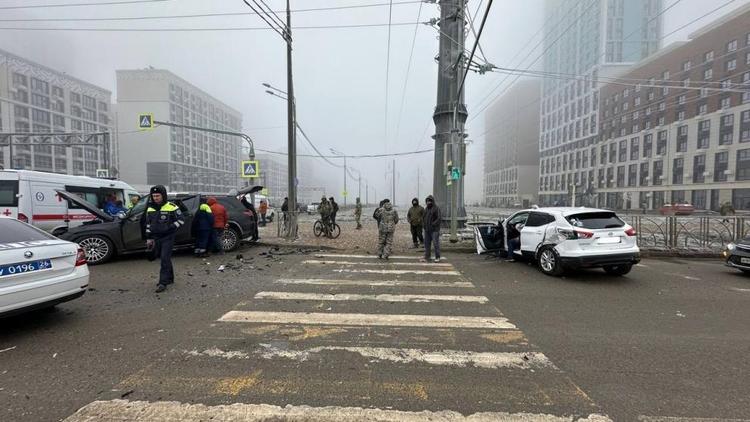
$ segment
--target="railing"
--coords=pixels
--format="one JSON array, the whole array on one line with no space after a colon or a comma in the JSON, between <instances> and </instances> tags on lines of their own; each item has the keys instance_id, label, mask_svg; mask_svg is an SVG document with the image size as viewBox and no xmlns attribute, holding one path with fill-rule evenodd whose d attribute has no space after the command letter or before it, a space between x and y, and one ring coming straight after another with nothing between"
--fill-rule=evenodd
<instances>
[{"instance_id":1,"label":"railing","mask_svg":"<svg viewBox=\"0 0 750 422\"><path fill-rule=\"evenodd\" d=\"M745 237L750 234L750 217L742 216L674 216L631 214L618 214L618 216L636 229L638 239L638 243L642 250L681 253L719 254L728 243ZM495 212L482 211L471 214L470 222L491 222L496 223L500 218L508 216L517 210L499 210Z\"/></svg>"}]
</instances>

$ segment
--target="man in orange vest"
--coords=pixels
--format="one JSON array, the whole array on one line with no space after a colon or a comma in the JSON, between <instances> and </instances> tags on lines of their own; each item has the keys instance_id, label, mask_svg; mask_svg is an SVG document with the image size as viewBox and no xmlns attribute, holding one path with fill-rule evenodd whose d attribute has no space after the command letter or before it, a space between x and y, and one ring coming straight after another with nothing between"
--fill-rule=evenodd
<instances>
[{"instance_id":1,"label":"man in orange vest","mask_svg":"<svg viewBox=\"0 0 750 422\"><path fill-rule=\"evenodd\" d=\"M266 216L268 209L268 205L266 201L261 199L260 203L258 212L259 211L261 218L261 226L266 226Z\"/></svg>"},{"instance_id":2,"label":"man in orange vest","mask_svg":"<svg viewBox=\"0 0 750 422\"><path fill-rule=\"evenodd\" d=\"M223 238L224 232L228 227L228 214L225 207L217 201L215 197L210 197L207 202L207 203L211 209L214 219L212 238L213 252L215 253L224 254L223 243Z\"/></svg>"}]
</instances>

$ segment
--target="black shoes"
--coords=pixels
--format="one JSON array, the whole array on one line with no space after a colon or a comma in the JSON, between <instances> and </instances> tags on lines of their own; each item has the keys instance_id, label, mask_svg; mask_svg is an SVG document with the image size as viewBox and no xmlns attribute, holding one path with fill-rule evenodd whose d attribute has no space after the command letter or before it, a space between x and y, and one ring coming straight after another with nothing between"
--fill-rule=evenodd
<instances>
[{"instance_id":1,"label":"black shoes","mask_svg":"<svg viewBox=\"0 0 750 422\"><path fill-rule=\"evenodd\" d=\"M158 284L157 289L155 291L156 293L160 293L165 291L167 288L165 284Z\"/></svg>"}]
</instances>

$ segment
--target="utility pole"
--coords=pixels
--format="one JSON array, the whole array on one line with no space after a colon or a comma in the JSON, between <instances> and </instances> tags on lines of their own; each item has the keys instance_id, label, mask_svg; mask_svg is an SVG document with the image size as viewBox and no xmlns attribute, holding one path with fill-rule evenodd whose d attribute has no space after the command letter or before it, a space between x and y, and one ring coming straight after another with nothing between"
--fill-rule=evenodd
<instances>
[{"instance_id":1,"label":"utility pole","mask_svg":"<svg viewBox=\"0 0 750 422\"><path fill-rule=\"evenodd\" d=\"M369 205L369 182L366 181L366 193L365 206Z\"/></svg>"},{"instance_id":2,"label":"utility pole","mask_svg":"<svg viewBox=\"0 0 750 422\"><path fill-rule=\"evenodd\" d=\"M393 159L392 178L392 203L395 207L396 201L395 197L396 181L396 169L395 171L396 165L396 161L397 160Z\"/></svg>"},{"instance_id":3,"label":"utility pole","mask_svg":"<svg viewBox=\"0 0 750 422\"><path fill-rule=\"evenodd\" d=\"M360 172L358 179L358 199L359 197L361 202L361 185L362 177L361 179L361 174Z\"/></svg>"},{"instance_id":4,"label":"utility pole","mask_svg":"<svg viewBox=\"0 0 750 422\"><path fill-rule=\"evenodd\" d=\"M296 106L293 86L292 63L292 31L290 7L290 0L286 0L286 31L285 36L287 44L287 92L288 114L288 195L290 207L290 228L287 233L287 239L294 240L297 235L297 179L296 156Z\"/></svg>"},{"instance_id":5,"label":"utility pole","mask_svg":"<svg viewBox=\"0 0 750 422\"><path fill-rule=\"evenodd\" d=\"M445 225L450 220L451 232L451 242L456 242L458 221L466 216L464 201L464 182L465 166L464 159L465 155L464 128L468 113L464 101L464 93L462 89L464 69L467 64L464 56L465 42L465 0L440 0L441 17L439 25L441 34L439 43L437 104L433 115L436 131L433 137L435 141L433 192L437 204L449 211L443 217ZM462 176L457 180L452 180L451 185L447 187L447 180L451 175L451 168L458 168Z\"/></svg>"},{"instance_id":6,"label":"utility pole","mask_svg":"<svg viewBox=\"0 0 750 422\"><path fill-rule=\"evenodd\" d=\"M344 205L346 208L347 202L348 193L347 188L347 180L348 176L347 171L347 160L345 155L344 157L344 194L345 192L344 199Z\"/></svg>"},{"instance_id":7,"label":"utility pole","mask_svg":"<svg viewBox=\"0 0 750 422\"><path fill-rule=\"evenodd\" d=\"M420 193L420 167L418 167L417 170L417 196L418 200L421 196Z\"/></svg>"}]
</instances>

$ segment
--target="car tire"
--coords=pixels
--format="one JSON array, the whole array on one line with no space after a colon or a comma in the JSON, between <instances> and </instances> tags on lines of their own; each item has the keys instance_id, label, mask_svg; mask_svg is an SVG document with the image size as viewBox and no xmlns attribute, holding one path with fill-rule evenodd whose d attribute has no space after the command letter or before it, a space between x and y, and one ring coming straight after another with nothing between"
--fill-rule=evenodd
<instances>
[{"instance_id":1,"label":"car tire","mask_svg":"<svg viewBox=\"0 0 750 422\"><path fill-rule=\"evenodd\" d=\"M221 240L222 247L224 252L230 252L236 250L239 246L241 237L238 231L234 228L230 228L225 230L223 236Z\"/></svg>"},{"instance_id":2,"label":"car tire","mask_svg":"<svg viewBox=\"0 0 750 422\"><path fill-rule=\"evenodd\" d=\"M623 276L629 273L632 269L633 264L624 264L620 265L611 265L603 267L604 271L609 275L618 276Z\"/></svg>"},{"instance_id":3,"label":"car tire","mask_svg":"<svg viewBox=\"0 0 750 422\"><path fill-rule=\"evenodd\" d=\"M539 251L537 255L537 263L541 272L546 275L558 277L563 275L564 271L559 255L553 246L544 246Z\"/></svg>"},{"instance_id":4,"label":"car tire","mask_svg":"<svg viewBox=\"0 0 750 422\"><path fill-rule=\"evenodd\" d=\"M105 236L97 235L89 235L77 239L76 242L84 251L86 255L88 265L97 265L105 263L111 260L115 253L115 249L111 240Z\"/></svg>"}]
</instances>

